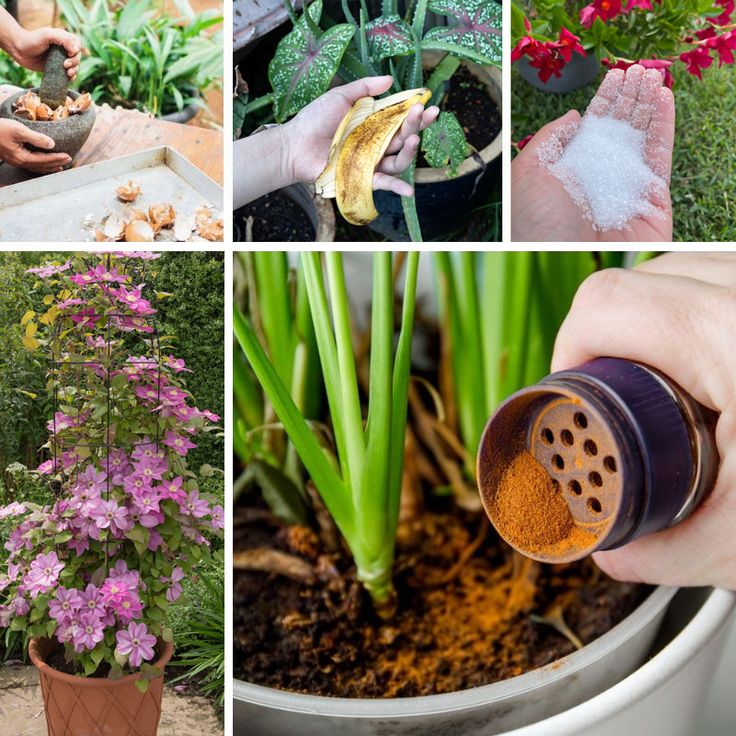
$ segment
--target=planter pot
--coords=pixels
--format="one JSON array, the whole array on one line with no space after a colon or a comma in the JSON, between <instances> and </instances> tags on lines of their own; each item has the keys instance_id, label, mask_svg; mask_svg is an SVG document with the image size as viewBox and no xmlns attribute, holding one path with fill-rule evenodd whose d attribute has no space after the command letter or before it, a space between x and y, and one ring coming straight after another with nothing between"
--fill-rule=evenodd
<instances>
[{"instance_id":1,"label":"planter pot","mask_svg":"<svg viewBox=\"0 0 736 736\"><path fill-rule=\"evenodd\" d=\"M536 88L543 91L560 94L567 93L591 83L596 79L600 70L600 64L594 53L588 53L587 58L577 54L573 54L572 60L563 67L560 77L551 76L546 84L541 81L538 74L539 70L531 66L527 58L523 57L516 62L516 67L523 79Z\"/></svg>"},{"instance_id":2,"label":"planter pot","mask_svg":"<svg viewBox=\"0 0 736 736\"><path fill-rule=\"evenodd\" d=\"M0 118L6 118L18 121L33 131L46 135L55 141L54 153L61 152L66 153L73 159L85 143L91 132L96 116L94 106L90 106L87 110L58 121L34 121L18 118L14 113L13 102L25 93L25 89L5 99L0 106ZM75 100L79 97L79 93L68 89L67 95ZM38 88L33 88L34 92L38 93ZM65 168L71 167L70 163Z\"/></svg>"},{"instance_id":3,"label":"planter pot","mask_svg":"<svg viewBox=\"0 0 736 736\"><path fill-rule=\"evenodd\" d=\"M465 225L471 212L486 202L493 186L500 176L502 143L502 136L500 131L495 139L479 152L467 158L460 166L457 176L449 178L449 167L437 168L417 168L415 174L415 201L424 240L436 239ZM409 237L404 218L400 197L390 192L376 191L374 195L375 205L380 214L368 227L391 240L406 241ZM485 85L489 95L501 112L502 106L502 76L500 70L492 66L481 66L468 62L463 62L471 73ZM424 54L429 66L436 64L442 55Z\"/></svg>"},{"instance_id":4,"label":"planter pot","mask_svg":"<svg viewBox=\"0 0 736 736\"><path fill-rule=\"evenodd\" d=\"M196 116L200 109L198 105L192 103L181 110L164 115L160 118L165 121L176 123L185 124Z\"/></svg>"},{"instance_id":5,"label":"planter pot","mask_svg":"<svg viewBox=\"0 0 736 736\"><path fill-rule=\"evenodd\" d=\"M661 651L626 679L587 702L544 721L512 732L506 736L577 736L581 734L594 734L598 736L620 736L624 734L655 736L690 736L704 732L698 721L731 624L736 603L736 592L715 590L706 592L705 601L699 599L695 614L679 626ZM703 590L691 589L681 591L671 609L675 613L691 604L692 599L702 595ZM734 732L731 723L728 733Z\"/></svg>"},{"instance_id":6,"label":"planter pot","mask_svg":"<svg viewBox=\"0 0 736 736\"><path fill-rule=\"evenodd\" d=\"M163 676L152 680L146 693L141 693L134 684L139 675L129 675L115 681L104 678L84 678L60 672L49 666L45 661L54 649L55 643L47 639L33 639L29 645L29 654L33 663L38 669L49 736L156 736L161 710L161 703L164 680ZM158 648L159 658L155 665L163 671L174 651L171 643L159 642Z\"/></svg>"},{"instance_id":7,"label":"planter pot","mask_svg":"<svg viewBox=\"0 0 736 736\"><path fill-rule=\"evenodd\" d=\"M331 202L315 194L313 185L298 183L284 188L280 190L294 202L307 214L316 234L315 242L333 242L335 235L335 216ZM234 242L246 242L245 222L238 218L234 222Z\"/></svg>"},{"instance_id":8,"label":"planter pot","mask_svg":"<svg viewBox=\"0 0 736 736\"><path fill-rule=\"evenodd\" d=\"M546 718L592 698L625 678L639 666L648 655L657 632L676 589L660 587L654 590L647 599L622 622L582 649L546 666L507 680L463 691L438 695L398 699L358 699L330 698L292 693L238 681L234 683L234 711L235 733L241 736L343 736L347 733L353 736L487 736L504 732Z\"/></svg>"}]
</instances>

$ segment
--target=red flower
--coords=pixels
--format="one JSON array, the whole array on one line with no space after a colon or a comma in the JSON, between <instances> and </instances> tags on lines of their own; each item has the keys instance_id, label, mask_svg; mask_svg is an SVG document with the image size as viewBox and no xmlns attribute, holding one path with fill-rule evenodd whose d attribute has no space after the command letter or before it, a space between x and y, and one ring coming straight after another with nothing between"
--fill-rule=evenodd
<instances>
[{"instance_id":1,"label":"red flower","mask_svg":"<svg viewBox=\"0 0 736 736\"><path fill-rule=\"evenodd\" d=\"M524 55L534 56L537 48L543 46L540 42L530 36L526 36L521 39L512 50L511 57L512 63L519 60Z\"/></svg>"},{"instance_id":2,"label":"red flower","mask_svg":"<svg viewBox=\"0 0 736 736\"><path fill-rule=\"evenodd\" d=\"M680 54L680 60L687 65L687 71L702 80L702 75L701 70L710 67L713 61L707 48L700 46L691 51Z\"/></svg>"},{"instance_id":3,"label":"red flower","mask_svg":"<svg viewBox=\"0 0 736 736\"><path fill-rule=\"evenodd\" d=\"M715 49L719 56L719 66L726 64L733 64L735 60L734 58L733 51L736 50L736 32L731 31L708 39L701 45L709 49Z\"/></svg>"},{"instance_id":4,"label":"red flower","mask_svg":"<svg viewBox=\"0 0 736 736\"><path fill-rule=\"evenodd\" d=\"M566 63L570 62L575 51L582 56L587 58L587 54L580 43L580 38L563 27L560 32L559 41L554 45L561 55Z\"/></svg>"},{"instance_id":5,"label":"red flower","mask_svg":"<svg viewBox=\"0 0 736 736\"><path fill-rule=\"evenodd\" d=\"M707 21L717 26L724 26L731 23L731 16L736 8L736 2L733 0L715 0L714 5L723 8L723 12L719 16L711 18L707 18Z\"/></svg>"},{"instance_id":6,"label":"red flower","mask_svg":"<svg viewBox=\"0 0 736 736\"><path fill-rule=\"evenodd\" d=\"M650 0L629 0L628 2L626 11L630 13L633 9L638 8L645 10L652 10L653 8Z\"/></svg>"},{"instance_id":7,"label":"red flower","mask_svg":"<svg viewBox=\"0 0 736 736\"><path fill-rule=\"evenodd\" d=\"M529 134L519 141L516 145L517 145L517 149L520 151L525 147L534 136L534 134Z\"/></svg>"},{"instance_id":8,"label":"red flower","mask_svg":"<svg viewBox=\"0 0 736 736\"><path fill-rule=\"evenodd\" d=\"M604 22L612 19L623 13L622 4L622 0L594 0L591 4L581 9L579 15L581 23L585 28L590 28L596 19L599 18Z\"/></svg>"},{"instance_id":9,"label":"red flower","mask_svg":"<svg viewBox=\"0 0 736 736\"><path fill-rule=\"evenodd\" d=\"M539 69L539 78L545 85L552 75L558 78L561 76L561 71L565 65L565 61L555 49L551 49L544 45L543 52L538 54L529 62L532 67Z\"/></svg>"},{"instance_id":10,"label":"red flower","mask_svg":"<svg viewBox=\"0 0 736 736\"><path fill-rule=\"evenodd\" d=\"M643 59L636 61L631 61L620 59L614 64L609 59L602 59L603 65L610 69L620 69L625 70L634 65L637 64L647 68L657 69L662 73L664 86L671 89L674 83L674 78L670 69L673 63L673 60L663 59Z\"/></svg>"}]
</instances>

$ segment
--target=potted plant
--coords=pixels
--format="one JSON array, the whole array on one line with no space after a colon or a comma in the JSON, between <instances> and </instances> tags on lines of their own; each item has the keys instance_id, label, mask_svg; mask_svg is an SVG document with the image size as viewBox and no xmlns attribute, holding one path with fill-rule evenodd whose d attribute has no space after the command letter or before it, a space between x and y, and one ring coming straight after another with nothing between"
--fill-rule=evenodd
<instances>
[{"instance_id":1,"label":"potted plant","mask_svg":"<svg viewBox=\"0 0 736 736\"><path fill-rule=\"evenodd\" d=\"M456 85L479 84L500 110L501 8L494 0L464 0L409 3L405 17L399 15L397 0L384 1L380 15L371 19L364 5L355 15L346 1L340 5L342 17L336 20L327 14L337 12L337 7L323 11L323 0L314 0L300 16L286 0L293 28L280 42L269 65L269 78L273 92L250 101L244 108L245 115L271 105L276 123L285 121L323 93L339 78L346 82L375 74L391 74L396 82L388 93L425 86L433 92L430 104L442 104L454 75L469 74L469 79ZM416 186L415 197L396 198L379 192L378 209L386 212L370 226L383 235L418 241L446 232L486 199L497 173L491 165L500 155L500 122L494 136L475 153L468 145L465 132L455 113L443 109L436 122L422 133L422 152L431 169L410 168L403 177ZM429 11L443 16L448 24L425 29Z\"/></svg>"},{"instance_id":2,"label":"potted plant","mask_svg":"<svg viewBox=\"0 0 736 736\"><path fill-rule=\"evenodd\" d=\"M667 87L671 87L677 70L683 65L686 71L702 79L702 71L718 59L719 65L733 63L736 39L731 18L734 8L730 0L671 2L660 0L626 0L561 3L530 0L514 0L512 4L512 57L522 77L539 89L555 92L566 92L589 83L597 77L598 62L609 68L627 68L635 63L662 70Z\"/></svg>"},{"instance_id":3,"label":"potted plant","mask_svg":"<svg viewBox=\"0 0 736 736\"><path fill-rule=\"evenodd\" d=\"M553 337L582 278L602 265L623 265L621 254L454 253L436 255L434 290L429 272L419 278L419 255L408 253L396 350L392 358L393 277L399 281L402 259L374 253L370 324L356 339L346 294L358 301L366 264L357 264L349 282L339 253L325 255L326 279L317 253L302 253L298 265L315 332L314 344L303 330L291 331L300 307L272 286L286 277L283 259L235 295L247 313L234 312L235 334L252 369L237 365L236 403L243 425L235 445L247 466L236 484L242 499L235 511L235 673L236 720L264 734L336 734L349 728L361 733L496 733L541 719L591 697L628 675L643 661L674 590L661 588L652 592L607 580L589 563L554 568L522 560L495 541L481 512L472 477L473 454L488 411L509 392L547 372ZM299 356L319 356L322 374L287 371ZM305 405L300 397L318 398L324 387L329 412ZM439 333L429 329L432 297L438 304ZM297 454L307 473L292 463Z\"/></svg>"},{"instance_id":4,"label":"potted plant","mask_svg":"<svg viewBox=\"0 0 736 736\"><path fill-rule=\"evenodd\" d=\"M202 94L222 77L222 46L221 31L213 34L207 30L222 23L221 15L211 10L196 15L187 1L176 4L182 15L176 18L161 12L152 0L121 4L105 0L95 0L89 7L79 0L60 0L59 7L68 30L79 35L88 54L82 59L77 79L79 84L89 90L96 103L140 110L174 122L187 122L204 106Z\"/></svg>"},{"instance_id":5,"label":"potted plant","mask_svg":"<svg viewBox=\"0 0 736 736\"><path fill-rule=\"evenodd\" d=\"M35 472L47 480L55 496L52 504L11 503L0 510L7 533L7 570L0 577L3 601L0 624L12 632L21 632L39 673L49 733L128 732L155 736L159 717L164 667L172 655L172 631L167 626L167 611L181 594L181 580L208 554L209 538L223 528L222 510L200 495L196 475L187 468L186 457L197 433L209 431L216 416L193 406L183 378L187 370L184 361L164 352L170 339L156 334L155 309L143 293L156 253L112 252L94 258L84 255L30 269L37 279L34 289L43 290L46 312L23 314L24 344L29 351L45 350L49 358L48 390L53 396L53 413L48 422L47 458Z\"/></svg>"}]
</instances>

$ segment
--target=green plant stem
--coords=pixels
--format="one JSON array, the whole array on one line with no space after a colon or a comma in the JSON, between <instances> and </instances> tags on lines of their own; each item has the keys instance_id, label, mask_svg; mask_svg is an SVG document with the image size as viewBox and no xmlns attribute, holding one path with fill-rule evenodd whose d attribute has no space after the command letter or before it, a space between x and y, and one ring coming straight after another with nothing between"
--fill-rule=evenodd
<instances>
[{"instance_id":1,"label":"green plant stem","mask_svg":"<svg viewBox=\"0 0 736 736\"><path fill-rule=\"evenodd\" d=\"M423 240L420 223L418 217L416 206L416 194L409 197L405 196L401 196L402 208L410 238L412 242L423 242ZM401 176L401 179L408 183L413 187L415 186L414 179L414 173L416 162L412 161L411 165L407 169Z\"/></svg>"}]
</instances>

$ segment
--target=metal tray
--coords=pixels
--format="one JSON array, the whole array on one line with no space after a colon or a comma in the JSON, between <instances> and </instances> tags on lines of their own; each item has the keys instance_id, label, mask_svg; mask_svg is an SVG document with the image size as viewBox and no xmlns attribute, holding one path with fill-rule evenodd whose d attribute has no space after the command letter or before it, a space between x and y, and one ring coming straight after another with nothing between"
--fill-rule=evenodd
<instances>
[{"instance_id":1,"label":"metal tray","mask_svg":"<svg viewBox=\"0 0 736 736\"><path fill-rule=\"evenodd\" d=\"M94 241L94 233L104 217L111 213L121 213L127 205L116 198L115 189L132 178L141 186L141 193L133 206L146 211L151 204L170 203L177 212L193 213L197 207L212 206L216 215L222 218L223 192L221 187L169 145L68 170L0 188L0 241L81 242Z\"/></svg>"}]
</instances>

